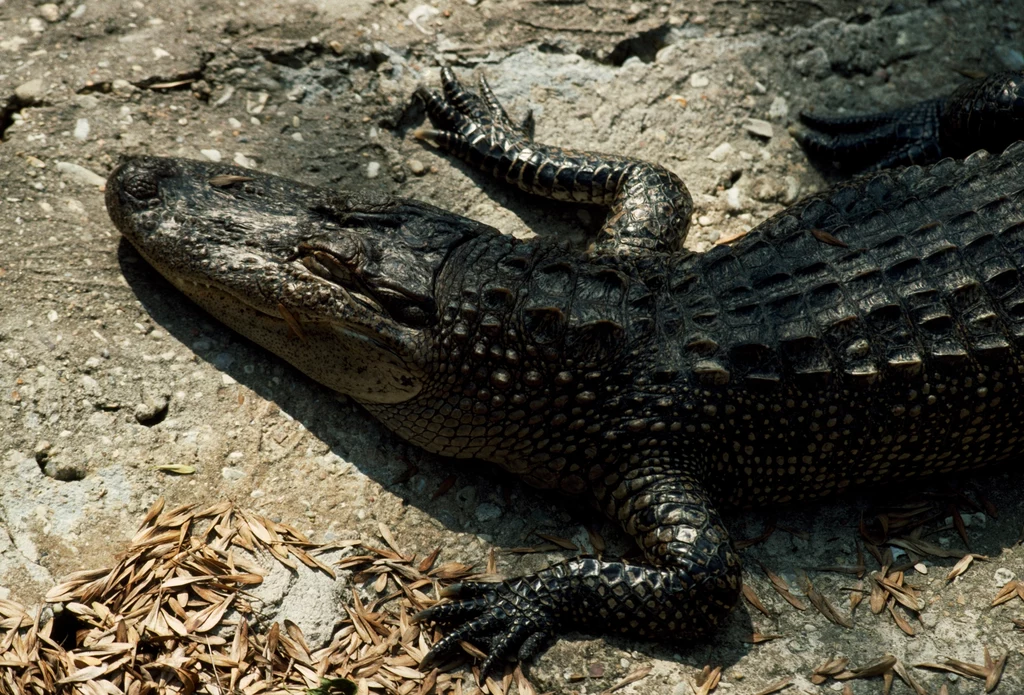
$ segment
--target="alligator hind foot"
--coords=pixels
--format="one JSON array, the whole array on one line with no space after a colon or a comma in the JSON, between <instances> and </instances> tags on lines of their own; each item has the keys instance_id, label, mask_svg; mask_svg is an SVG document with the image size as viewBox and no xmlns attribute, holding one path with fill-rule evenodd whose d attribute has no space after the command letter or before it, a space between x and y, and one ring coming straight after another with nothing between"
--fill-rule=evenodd
<instances>
[{"instance_id":1,"label":"alligator hind foot","mask_svg":"<svg viewBox=\"0 0 1024 695\"><path fill-rule=\"evenodd\" d=\"M919 103L907 108L884 113L847 116L818 115L804 112L800 112L800 121L810 130L794 130L793 136L812 156L836 162L841 168L854 170L890 168L894 166L934 161L940 158L939 132L941 115L945 107L945 99L936 99Z\"/></svg>"},{"instance_id":2,"label":"alligator hind foot","mask_svg":"<svg viewBox=\"0 0 1024 695\"><path fill-rule=\"evenodd\" d=\"M850 171L873 170L915 164L928 164L945 157L963 158L981 148L997 154L1024 134L1024 72L1011 70L965 84L948 97L926 100L905 108L882 113L847 116L820 115L802 112L799 117L805 129L793 129L792 134L812 156L835 163L842 169Z\"/></svg>"},{"instance_id":3,"label":"alligator hind foot","mask_svg":"<svg viewBox=\"0 0 1024 695\"><path fill-rule=\"evenodd\" d=\"M594 246L594 253L620 255L682 249L692 210L692 198L679 178L663 167L627 157L579 151L536 143L532 139L532 117L528 116L522 125L515 126L482 77L479 95L465 89L450 69L444 67L441 72L443 95L420 86L416 94L424 103L435 129L420 129L415 135L499 180L516 186L526 192L557 200L609 206L609 216Z\"/></svg>"}]
</instances>

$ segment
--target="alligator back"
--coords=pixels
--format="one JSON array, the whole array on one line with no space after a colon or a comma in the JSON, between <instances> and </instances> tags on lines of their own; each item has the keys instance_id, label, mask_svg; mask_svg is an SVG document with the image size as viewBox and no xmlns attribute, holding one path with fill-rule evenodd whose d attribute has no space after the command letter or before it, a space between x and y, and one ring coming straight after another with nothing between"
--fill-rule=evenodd
<instances>
[{"instance_id":1,"label":"alligator back","mask_svg":"<svg viewBox=\"0 0 1024 695\"><path fill-rule=\"evenodd\" d=\"M721 496L743 504L772 499L816 496L860 482L883 480L986 463L1019 452L1024 327L1024 143L1015 144L999 157L979 153L962 162L947 160L927 169L916 167L862 177L803 202L766 221L737 243L679 262L665 310L679 326L693 385L702 388L701 405L689 424L713 453L709 464L731 474Z\"/></svg>"}]
</instances>

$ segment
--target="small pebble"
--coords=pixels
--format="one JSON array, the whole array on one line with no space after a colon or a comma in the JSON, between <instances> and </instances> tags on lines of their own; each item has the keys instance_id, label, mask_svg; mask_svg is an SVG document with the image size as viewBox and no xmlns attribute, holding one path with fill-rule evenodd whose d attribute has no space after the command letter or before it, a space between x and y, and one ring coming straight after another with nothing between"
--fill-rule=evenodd
<instances>
[{"instance_id":1,"label":"small pebble","mask_svg":"<svg viewBox=\"0 0 1024 695\"><path fill-rule=\"evenodd\" d=\"M201 149L200 153L210 161L213 162L220 162L222 158L221 153L216 149Z\"/></svg>"},{"instance_id":2,"label":"small pebble","mask_svg":"<svg viewBox=\"0 0 1024 695\"><path fill-rule=\"evenodd\" d=\"M691 86L697 88L701 88L706 87L710 84L710 80L705 76L695 73L690 77L689 81Z\"/></svg>"},{"instance_id":3,"label":"small pebble","mask_svg":"<svg viewBox=\"0 0 1024 695\"><path fill-rule=\"evenodd\" d=\"M771 119L778 120L785 119L789 113L789 108L787 100L781 96L776 96L769 107L768 114Z\"/></svg>"},{"instance_id":4,"label":"small pebble","mask_svg":"<svg viewBox=\"0 0 1024 695\"><path fill-rule=\"evenodd\" d=\"M122 78L117 78L112 83L112 89L115 94L120 95L129 95L137 89L131 82Z\"/></svg>"},{"instance_id":5,"label":"small pebble","mask_svg":"<svg viewBox=\"0 0 1024 695\"><path fill-rule=\"evenodd\" d=\"M148 426L156 423L163 419L166 415L168 410L169 402L168 398L164 396L157 396L155 397L147 397L145 402L136 405L133 412L134 417L139 424Z\"/></svg>"},{"instance_id":6,"label":"small pebble","mask_svg":"<svg viewBox=\"0 0 1024 695\"><path fill-rule=\"evenodd\" d=\"M797 200L801 192L800 183L794 176L785 176L784 180L786 184L786 191L783 200L784 204L791 204Z\"/></svg>"},{"instance_id":7,"label":"small pebble","mask_svg":"<svg viewBox=\"0 0 1024 695\"><path fill-rule=\"evenodd\" d=\"M84 167L74 163L58 161L56 165L58 171L79 182L100 187L105 185L107 179Z\"/></svg>"},{"instance_id":8,"label":"small pebble","mask_svg":"<svg viewBox=\"0 0 1024 695\"><path fill-rule=\"evenodd\" d=\"M708 159L717 162L723 162L734 150L731 144L727 142L723 142L708 154Z\"/></svg>"},{"instance_id":9,"label":"small pebble","mask_svg":"<svg viewBox=\"0 0 1024 695\"><path fill-rule=\"evenodd\" d=\"M1007 568L998 568L994 574L994 582L997 589L1002 587L1014 579L1015 575L1013 571Z\"/></svg>"},{"instance_id":10,"label":"small pebble","mask_svg":"<svg viewBox=\"0 0 1024 695\"><path fill-rule=\"evenodd\" d=\"M726 190L726 203L729 210L734 212L743 210L743 207L739 189L735 186Z\"/></svg>"},{"instance_id":11,"label":"small pebble","mask_svg":"<svg viewBox=\"0 0 1024 695\"><path fill-rule=\"evenodd\" d=\"M15 89L15 96L20 103L27 105L36 104L40 102L45 89L42 79L33 79L19 85Z\"/></svg>"},{"instance_id":12,"label":"small pebble","mask_svg":"<svg viewBox=\"0 0 1024 695\"><path fill-rule=\"evenodd\" d=\"M303 142L303 137L301 132L296 131L291 134L291 138L296 141L299 142Z\"/></svg>"},{"instance_id":13,"label":"small pebble","mask_svg":"<svg viewBox=\"0 0 1024 695\"><path fill-rule=\"evenodd\" d=\"M88 138L90 130L90 125L88 119L82 118L77 119L73 134L74 138L80 141L84 141Z\"/></svg>"},{"instance_id":14,"label":"small pebble","mask_svg":"<svg viewBox=\"0 0 1024 695\"><path fill-rule=\"evenodd\" d=\"M923 562L919 562L914 565L914 570L923 575L928 575L928 568Z\"/></svg>"},{"instance_id":15,"label":"small pebble","mask_svg":"<svg viewBox=\"0 0 1024 695\"><path fill-rule=\"evenodd\" d=\"M492 521L501 517L502 513L501 508L492 503L484 502L479 505L476 510L475 515L478 521L483 522Z\"/></svg>"},{"instance_id":16,"label":"small pebble","mask_svg":"<svg viewBox=\"0 0 1024 695\"><path fill-rule=\"evenodd\" d=\"M1019 50L1003 45L998 45L993 48L993 52L997 58L1007 70L1012 70L1017 71L1024 70L1024 54Z\"/></svg>"},{"instance_id":17,"label":"small pebble","mask_svg":"<svg viewBox=\"0 0 1024 695\"><path fill-rule=\"evenodd\" d=\"M421 176L425 174L427 170L423 163L417 159L410 159L407 163L410 172L417 176Z\"/></svg>"},{"instance_id":18,"label":"small pebble","mask_svg":"<svg viewBox=\"0 0 1024 695\"><path fill-rule=\"evenodd\" d=\"M236 152L233 158L233 162L237 165L247 168L256 168L256 162L242 153Z\"/></svg>"},{"instance_id":19,"label":"small pebble","mask_svg":"<svg viewBox=\"0 0 1024 695\"><path fill-rule=\"evenodd\" d=\"M408 15L409 19L416 28L421 32L428 35L434 32L425 26L429 21L439 15L441 11L437 8L426 4L419 4Z\"/></svg>"},{"instance_id":20,"label":"small pebble","mask_svg":"<svg viewBox=\"0 0 1024 695\"><path fill-rule=\"evenodd\" d=\"M98 395L100 392L100 385L96 379L88 375L82 375L81 382L83 387L87 394L94 395Z\"/></svg>"},{"instance_id":21,"label":"small pebble","mask_svg":"<svg viewBox=\"0 0 1024 695\"><path fill-rule=\"evenodd\" d=\"M87 471L84 462L78 461L71 462L50 460L44 465L43 470L44 475L58 481L79 481L86 477Z\"/></svg>"},{"instance_id":22,"label":"small pebble","mask_svg":"<svg viewBox=\"0 0 1024 695\"><path fill-rule=\"evenodd\" d=\"M380 162L372 161L367 164L366 177L370 179L376 178L379 174L380 170Z\"/></svg>"},{"instance_id":23,"label":"small pebble","mask_svg":"<svg viewBox=\"0 0 1024 695\"><path fill-rule=\"evenodd\" d=\"M709 216L703 215L699 216L697 220L699 225L704 227L708 226L712 224L712 220Z\"/></svg>"},{"instance_id":24,"label":"small pebble","mask_svg":"<svg viewBox=\"0 0 1024 695\"><path fill-rule=\"evenodd\" d=\"M762 119L750 118L745 122L744 127L748 132L760 137L767 139L773 138L773 127L771 123Z\"/></svg>"},{"instance_id":25,"label":"small pebble","mask_svg":"<svg viewBox=\"0 0 1024 695\"><path fill-rule=\"evenodd\" d=\"M60 17L59 7L53 3L46 3L39 6L38 9L39 15L48 22L53 23L59 21Z\"/></svg>"},{"instance_id":26,"label":"small pebble","mask_svg":"<svg viewBox=\"0 0 1024 695\"><path fill-rule=\"evenodd\" d=\"M222 478L229 481L237 481L247 476L246 472L240 468L232 467L222 467Z\"/></svg>"}]
</instances>

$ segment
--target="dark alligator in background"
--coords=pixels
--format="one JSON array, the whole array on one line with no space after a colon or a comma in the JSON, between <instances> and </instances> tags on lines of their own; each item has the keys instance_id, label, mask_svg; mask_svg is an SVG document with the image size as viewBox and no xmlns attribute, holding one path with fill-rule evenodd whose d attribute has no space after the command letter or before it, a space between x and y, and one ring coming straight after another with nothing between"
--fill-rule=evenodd
<instances>
[{"instance_id":1,"label":"dark alligator in background","mask_svg":"<svg viewBox=\"0 0 1024 695\"><path fill-rule=\"evenodd\" d=\"M863 176L797 203L733 243L701 254L682 250L692 204L684 185L666 169L625 157L580 153L535 143L509 119L482 81L480 95L467 91L444 69L442 95L419 91L436 129L418 135L498 178L541 196L610 206L611 213L598 239L586 250L544 239L516 240L483 225L416 201L326 190L226 165L147 157L128 158L111 175L106 193L110 217L150 264L214 316L330 387L350 395L401 436L433 453L492 462L540 487L590 497L637 542L646 559L637 563L583 557L498 584L462 584L454 602L437 605L420 618L456 626L435 646L427 661L445 659L463 638L489 642L485 673L508 655L527 657L558 631L580 629L659 639L692 638L716 627L738 598L741 566L718 511L723 506L762 507L827 495L865 484L909 479L1006 460L1024 451L1024 143L990 154ZM968 88L942 108L941 147L953 136L959 153L976 149L968 139L999 151L1021 132L1024 110L1021 75L1003 75L1002 89Z\"/></svg>"}]
</instances>

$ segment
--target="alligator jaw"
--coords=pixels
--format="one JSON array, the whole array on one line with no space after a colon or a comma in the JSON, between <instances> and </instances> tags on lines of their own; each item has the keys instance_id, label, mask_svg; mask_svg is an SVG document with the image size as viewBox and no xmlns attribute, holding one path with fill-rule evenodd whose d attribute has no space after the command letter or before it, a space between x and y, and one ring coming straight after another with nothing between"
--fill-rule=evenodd
<instances>
[{"instance_id":1,"label":"alligator jaw","mask_svg":"<svg viewBox=\"0 0 1024 695\"><path fill-rule=\"evenodd\" d=\"M109 177L106 194L107 210L118 229L150 264L182 292L223 323L285 359L316 380L365 403L398 403L414 397L423 388L423 330L392 319L377 302L335 278L321 277L301 262L301 247L312 240L322 245L363 230L342 229L323 220L324 213L372 215L395 204L389 199L353 199L239 168L177 159L138 157L123 160ZM367 236L382 234L372 226Z\"/></svg>"}]
</instances>

